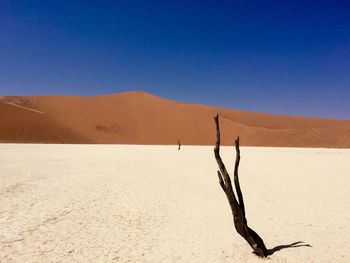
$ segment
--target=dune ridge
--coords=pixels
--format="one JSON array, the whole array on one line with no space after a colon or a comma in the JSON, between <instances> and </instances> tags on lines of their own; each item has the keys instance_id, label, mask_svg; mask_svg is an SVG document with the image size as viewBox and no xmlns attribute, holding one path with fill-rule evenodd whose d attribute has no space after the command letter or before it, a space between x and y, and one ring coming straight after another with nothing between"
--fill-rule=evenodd
<instances>
[{"instance_id":1,"label":"dune ridge","mask_svg":"<svg viewBox=\"0 0 350 263\"><path fill-rule=\"evenodd\" d=\"M178 102L159 97L140 91L89 97L75 96L0 96L0 142L78 143L135 144L177 144L179 139L183 145L213 145L215 139L213 117L217 113L221 114L222 138L222 145L231 145L236 136L240 135L242 145L249 146L296 147L325 147L350 148L350 120L340 120L254 113L211 106Z\"/></svg>"}]
</instances>

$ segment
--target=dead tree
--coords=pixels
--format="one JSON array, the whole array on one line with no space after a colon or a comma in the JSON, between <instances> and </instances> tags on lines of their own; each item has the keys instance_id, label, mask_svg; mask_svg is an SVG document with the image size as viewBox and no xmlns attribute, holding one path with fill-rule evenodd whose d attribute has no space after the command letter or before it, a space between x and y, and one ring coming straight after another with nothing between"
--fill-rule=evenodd
<instances>
[{"instance_id":1,"label":"dead tree","mask_svg":"<svg viewBox=\"0 0 350 263\"><path fill-rule=\"evenodd\" d=\"M178 150L182 149L181 148L181 143L179 139L178 141Z\"/></svg>"},{"instance_id":2,"label":"dead tree","mask_svg":"<svg viewBox=\"0 0 350 263\"><path fill-rule=\"evenodd\" d=\"M252 248L254 253L260 257L268 257L268 252L262 239L255 231L248 227L245 212L243 197L240 187L238 175L238 170L240 159L239 136L235 141L236 157L234 171L234 183L237 194L238 202L233 190L230 177L220 156L220 136L219 119L219 115L214 117L216 128L216 144L214 150L215 156L219 169L217 172L218 174L220 184L227 197L229 203L232 211L234 224L236 230L249 244Z\"/></svg>"}]
</instances>

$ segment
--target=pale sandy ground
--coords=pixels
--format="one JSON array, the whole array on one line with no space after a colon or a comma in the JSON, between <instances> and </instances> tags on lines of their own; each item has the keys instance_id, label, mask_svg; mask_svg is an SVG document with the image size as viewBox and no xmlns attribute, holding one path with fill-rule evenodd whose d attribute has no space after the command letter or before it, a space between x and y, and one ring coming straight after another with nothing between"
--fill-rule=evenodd
<instances>
[{"instance_id":1,"label":"pale sandy ground","mask_svg":"<svg viewBox=\"0 0 350 263\"><path fill-rule=\"evenodd\" d=\"M184 147L178 152L175 146L60 145L41 145L1 144L0 149L0 262L202 262L350 262L350 150L278 148L254 148L242 147L242 159L240 173L241 184L244 194L249 225L261 235L269 249L301 241L298 247L289 247L277 251L266 260L257 258L246 243L234 230L231 213L226 198L219 185L216 173L216 165L211 147ZM229 168L233 166L233 147L222 147L223 156Z\"/></svg>"}]
</instances>

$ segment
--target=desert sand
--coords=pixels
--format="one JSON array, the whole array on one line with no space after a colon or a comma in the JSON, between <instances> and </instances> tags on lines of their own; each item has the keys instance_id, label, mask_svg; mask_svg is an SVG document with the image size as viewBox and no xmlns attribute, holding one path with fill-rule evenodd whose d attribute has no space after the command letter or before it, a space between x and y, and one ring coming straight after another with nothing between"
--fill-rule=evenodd
<instances>
[{"instance_id":1,"label":"desert sand","mask_svg":"<svg viewBox=\"0 0 350 263\"><path fill-rule=\"evenodd\" d=\"M266 114L254 113L209 106L177 102L162 98L144 92L136 91L116 94L89 97L67 96L48 96L16 97L6 96L0 99L0 142L71 143L104 143L127 144L177 144L178 140L184 145L213 145L215 141L213 116L219 113L221 117L221 124L223 132L222 145L232 145L234 137L241 135L241 145L254 146L314 147L325 147L350 148L350 121Z\"/></svg>"},{"instance_id":2,"label":"desert sand","mask_svg":"<svg viewBox=\"0 0 350 263\"><path fill-rule=\"evenodd\" d=\"M266 260L257 258L248 245L234 230L230 209L225 196L218 183L212 146L183 146L179 152L176 146L79 145L21 144L0 144L0 262L210 262L318 262L350 262L350 149L267 148L241 147L240 181L245 200L248 224L260 234L273 254ZM228 168L233 167L234 147L222 147L222 156Z\"/></svg>"},{"instance_id":3,"label":"desert sand","mask_svg":"<svg viewBox=\"0 0 350 263\"><path fill-rule=\"evenodd\" d=\"M87 140L82 136L76 133L59 122L40 111L10 103L0 103L0 142L24 142L47 143L76 143L87 142Z\"/></svg>"}]
</instances>

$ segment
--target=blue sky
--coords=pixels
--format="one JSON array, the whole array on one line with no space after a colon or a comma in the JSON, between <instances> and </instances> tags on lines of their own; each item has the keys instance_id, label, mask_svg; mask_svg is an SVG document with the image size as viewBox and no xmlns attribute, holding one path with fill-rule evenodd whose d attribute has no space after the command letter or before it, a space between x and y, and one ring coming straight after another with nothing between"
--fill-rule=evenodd
<instances>
[{"instance_id":1,"label":"blue sky","mask_svg":"<svg viewBox=\"0 0 350 263\"><path fill-rule=\"evenodd\" d=\"M0 95L45 95L49 94L90 95L121 92L131 90L143 90L166 98L193 103L200 103L259 112L350 119L350 1L192 1L123 1L32 1L2 0L0 4Z\"/></svg>"}]
</instances>

